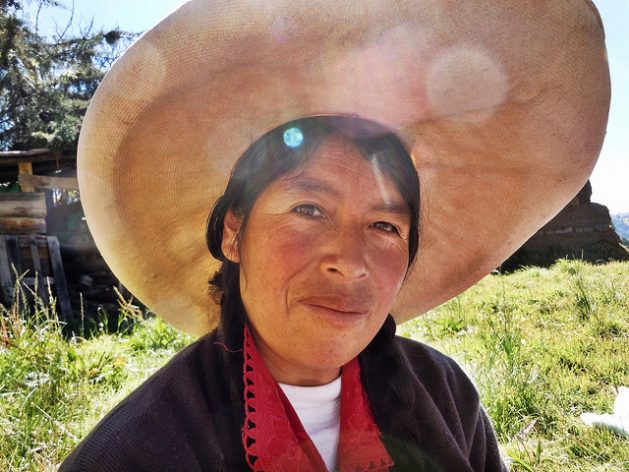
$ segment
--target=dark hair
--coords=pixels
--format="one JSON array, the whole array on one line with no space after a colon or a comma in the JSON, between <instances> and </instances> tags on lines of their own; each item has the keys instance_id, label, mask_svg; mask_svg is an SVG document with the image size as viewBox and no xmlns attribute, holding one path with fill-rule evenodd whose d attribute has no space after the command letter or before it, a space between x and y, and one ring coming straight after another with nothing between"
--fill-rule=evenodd
<instances>
[{"instance_id":1,"label":"dark hair","mask_svg":"<svg viewBox=\"0 0 629 472\"><path fill-rule=\"evenodd\" d=\"M224 358L225 367L232 380L232 394L237 396L242 390L242 360L228 353L242 348L242 337L246 316L240 295L239 276L239 265L228 260L221 251L225 216L230 209L242 219L241 232L245 229L248 215L259 196L269 185L280 177L304 165L326 138L333 135L342 137L358 149L365 159L378 162L380 169L395 185L410 211L409 258L407 273L416 257L419 243L419 181L412 157L397 136L391 131L377 123L351 116L318 116L291 121L272 130L254 142L236 162L224 194L217 200L208 219L206 237L208 247L212 255L223 263L220 268L209 281L211 294L220 305L219 335L227 347ZM375 419L382 432L385 445L401 470L420 470L412 452L400 447L392 438L405 438L404 444L418 444L419 433L415 420L407 413L414 407L414 389L407 381L408 375L404 370L402 354L394 340L395 324L390 315L380 331L360 356L362 381L371 403ZM390 411L390 405L397 405L397 411Z\"/></svg>"}]
</instances>

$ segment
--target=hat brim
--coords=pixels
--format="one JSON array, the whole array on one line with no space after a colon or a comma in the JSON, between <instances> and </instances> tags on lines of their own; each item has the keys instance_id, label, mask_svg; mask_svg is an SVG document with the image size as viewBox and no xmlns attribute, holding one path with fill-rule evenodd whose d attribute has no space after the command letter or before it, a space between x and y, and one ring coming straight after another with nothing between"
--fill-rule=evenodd
<instances>
[{"instance_id":1,"label":"hat brim","mask_svg":"<svg viewBox=\"0 0 629 472\"><path fill-rule=\"evenodd\" d=\"M427 2L367 0L356 4L331 0L303 1L192 1L187 3L140 38L112 67L91 101L79 140L78 169L81 197L90 230L103 257L123 284L153 311L178 328L194 334L204 333L216 326L219 310L208 294L208 279L219 267L206 248L204 232L207 215L225 187L235 161L255 139L286 121L321 114L355 114L394 129L414 155L421 184L421 224L419 256L391 311L398 322L408 320L457 295L494 269L560 210L584 185L600 152L608 113L610 90L602 24L590 1L522 2L516 0Z\"/></svg>"}]
</instances>

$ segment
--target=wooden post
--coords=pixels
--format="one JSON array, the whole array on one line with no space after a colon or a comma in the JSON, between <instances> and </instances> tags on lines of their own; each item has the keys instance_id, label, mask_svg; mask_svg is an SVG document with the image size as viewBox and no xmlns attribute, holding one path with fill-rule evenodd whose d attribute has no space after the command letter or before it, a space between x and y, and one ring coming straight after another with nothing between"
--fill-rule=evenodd
<instances>
[{"instance_id":1,"label":"wooden post","mask_svg":"<svg viewBox=\"0 0 629 472\"><path fill-rule=\"evenodd\" d=\"M37 240L35 235L28 235L28 241L32 262L35 273L33 275L37 288L37 293L40 299L44 304L48 304L48 288L45 283L37 245Z\"/></svg>"},{"instance_id":2,"label":"wooden post","mask_svg":"<svg viewBox=\"0 0 629 472\"><path fill-rule=\"evenodd\" d=\"M60 247L57 237L53 236L48 236L47 238L52 274L54 278L57 297L61 313L64 320L69 324L71 328L76 326L77 321L73 313L66 279L60 252Z\"/></svg>"},{"instance_id":3,"label":"wooden post","mask_svg":"<svg viewBox=\"0 0 629 472\"><path fill-rule=\"evenodd\" d=\"M31 161L27 161L18 163L18 173L20 174L33 175L33 169ZM22 192L33 192L35 187L28 185L20 185Z\"/></svg>"},{"instance_id":4,"label":"wooden post","mask_svg":"<svg viewBox=\"0 0 629 472\"><path fill-rule=\"evenodd\" d=\"M13 303L13 292L14 282L11 271L11 267L5 239L6 237L0 234L0 284L2 292L2 302L8 306Z\"/></svg>"}]
</instances>

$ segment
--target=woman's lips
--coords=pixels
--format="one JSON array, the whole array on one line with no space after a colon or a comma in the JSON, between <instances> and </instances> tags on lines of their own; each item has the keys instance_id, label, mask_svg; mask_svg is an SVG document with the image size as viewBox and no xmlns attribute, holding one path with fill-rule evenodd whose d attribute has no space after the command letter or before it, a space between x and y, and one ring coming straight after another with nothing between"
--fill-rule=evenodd
<instances>
[{"instance_id":1,"label":"woman's lips","mask_svg":"<svg viewBox=\"0 0 629 472\"><path fill-rule=\"evenodd\" d=\"M307 298L300 301L305 305L313 309L343 316L356 316L367 315L370 311L368 306L363 303L359 303L354 299L332 298Z\"/></svg>"}]
</instances>

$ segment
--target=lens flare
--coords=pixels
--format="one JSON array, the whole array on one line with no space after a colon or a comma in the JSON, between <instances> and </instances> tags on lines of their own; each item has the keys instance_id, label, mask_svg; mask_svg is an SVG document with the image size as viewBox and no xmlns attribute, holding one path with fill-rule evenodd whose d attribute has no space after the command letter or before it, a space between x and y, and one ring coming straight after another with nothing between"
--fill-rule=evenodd
<instances>
[{"instance_id":1,"label":"lens flare","mask_svg":"<svg viewBox=\"0 0 629 472\"><path fill-rule=\"evenodd\" d=\"M287 129L284 133L283 138L286 145L291 148L297 148L303 143L304 137L302 132L299 128L293 127L294 128Z\"/></svg>"}]
</instances>

